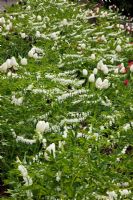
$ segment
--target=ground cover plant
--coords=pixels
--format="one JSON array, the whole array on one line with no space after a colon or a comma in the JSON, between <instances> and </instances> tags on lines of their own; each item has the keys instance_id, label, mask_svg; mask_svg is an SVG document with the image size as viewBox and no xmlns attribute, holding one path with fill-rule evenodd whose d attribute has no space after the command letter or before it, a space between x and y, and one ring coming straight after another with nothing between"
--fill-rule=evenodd
<instances>
[{"instance_id":1,"label":"ground cover plant","mask_svg":"<svg viewBox=\"0 0 133 200\"><path fill-rule=\"evenodd\" d=\"M21 200L25 199L68 200L106 199L110 200L119 199L133 199L133 192L133 93L133 41L129 34L130 28L128 26L126 31L122 22L123 16L111 10L97 7L92 2L87 8L82 5L68 1L58 0L28 0L27 2L23 1L12 7L6 12L0 14L0 126L0 138L1 142L0 151L0 163L1 181L7 188L8 197L1 196L1 199Z\"/></svg>"}]
</instances>

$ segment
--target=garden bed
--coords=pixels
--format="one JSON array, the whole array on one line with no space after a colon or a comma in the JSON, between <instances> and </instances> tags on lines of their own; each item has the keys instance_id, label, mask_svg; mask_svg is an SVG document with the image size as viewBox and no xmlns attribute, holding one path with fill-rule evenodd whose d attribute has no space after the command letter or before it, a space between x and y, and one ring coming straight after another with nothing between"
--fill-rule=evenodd
<instances>
[{"instance_id":1,"label":"garden bed","mask_svg":"<svg viewBox=\"0 0 133 200\"><path fill-rule=\"evenodd\" d=\"M5 198L11 200L35 199L40 200L44 199L48 200L73 199L78 200L103 199L110 200L119 199L121 200L133 198L133 178L132 173L133 169L132 165L133 151L133 106L132 102L133 96L133 40L130 34L130 30L126 31L122 22L123 18L119 13L100 7L90 4L86 7L71 2L60 0L53 1L45 0L30 0L26 2L22 3L9 8L6 13L1 13L0 22L0 106L0 138L1 142L0 151L0 157L1 185L1 198L7 189L2 185L8 185L8 192L10 196Z\"/></svg>"}]
</instances>

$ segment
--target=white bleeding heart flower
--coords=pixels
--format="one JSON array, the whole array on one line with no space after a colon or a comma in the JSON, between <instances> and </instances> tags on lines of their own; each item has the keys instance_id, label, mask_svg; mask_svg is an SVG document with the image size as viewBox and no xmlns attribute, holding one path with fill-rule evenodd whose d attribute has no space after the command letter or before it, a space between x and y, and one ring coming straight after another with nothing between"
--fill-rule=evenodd
<instances>
[{"instance_id":1,"label":"white bleeding heart flower","mask_svg":"<svg viewBox=\"0 0 133 200\"><path fill-rule=\"evenodd\" d=\"M91 74L88 79L90 83L91 82L95 82L95 75L93 74Z\"/></svg>"},{"instance_id":2,"label":"white bleeding heart flower","mask_svg":"<svg viewBox=\"0 0 133 200\"><path fill-rule=\"evenodd\" d=\"M105 79L102 84L102 88L105 89L107 89L110 85L109 81L107 80L109 79Z\"/></svg>"},{"instance_id":3,"label":"white bleeding heart flower","mask_svg":"<svg viewBox=\"0 0 133 200\"><path fill-rule=\"evenodd\" d=\"M43 133L48 131L49 129L49 123L44 121L38 121L38 123L36 125L36 131L40 133Z\"/></svg>"},{"instance_id":4,"label":"white bleeding heart flower","mask_svg":"<svg viewBox=\"0 0 133 200\"><path fill-rule=\"evenodd\" d=\"M108 191L107 194L109 196L109 200L113 200L117 199L118 196L116 192L114 191Z\"/></svg>"},{"instance_id":5,"label":"white bleeding heart flower","mask_svg":"<svg viewBox=\"0 0 133 200\"><path fill-rule=\"evenodd\" d=\"M37 47L32 47L32 49L28 52L28 56L35 59L39 59L43 57L44 54L42 49L41 49Z\"/></svg>"},{"instance_id":6,"label":"white bleeding heart flower","mask_svg":"<svg viewBox=\"0 0 133 200\"><path fill-rule=\"evenodd\" d=\"M21 65L27 65L27 63L28 63L26 58L21 58Z\"/></svg>"},{"instance_id":7,"label":"white bleeding heart flower","mask_svg":"<svg viewBox=\"0 0 133 200\"><path fill-rule=\"evenodd\" d=\"M18 64L15 57L12 57L11 60L11 65L14 66L18 66Z\"/></svg>"},{"instance_id":8,"label":"white bleeding heart flower","mask_svg":"<svg viewBox=\"0 0 133 200\"><path fill-rule=\"evenodd\" d=\"M101 89L107 89L110 85L109 81L107 80L109 79L105 79L103 82L101 78L98 78L96 81L95 86L96 84L96 88Z\"/></svg>"},{"instance_id":9,"label":"white bleeding heart flower","mask_svg":"<svg viewBox=\"0 0 133 200\"><path fill-rule=\"evenodd\" d=\"M33 56L35 52L32 48L28 53L29 58L30 57L34 57Z\"/></svg>"},{"instance_id":10,"label":"white bleeding heart flower","mask_svg":"<svg viewBox=\"0 0 133 200\"><path fill-rule=\"evenodd\" d=\"M8 68L11 68L12 66L11 59L7 59L6 61Z\"/></svg>"},{"instance_id":11,"label":"white bleeding heart flower","mask_svg":"<svg viewBox=\"0 0 133 200\"><path fill-rule=\"evenodd\" d=\"M97 75L96 74L98 73L98 69L96 68L93 69L93 74Z\"/></svg>"},{"instance_id":12,"label":"white bleeding heart flower","mask_svg":"<svg viewBox=\"0 0 133 200\"><path fill-rule=\"evenodd\" d=\"M0 25L4 25L5 23L5 19L6 18L2 17L0 19Z\"/></svg>"},{"instance_id":13,"label":"white bleeding heart flower","mask_svg":"<svg viewBox=\"0 0 133 200\"><path fill-rule=\"evenodd\" d=\"M97 69L101 69L103 66L104 65L102 60L100 60L97 64Z\"/></svg>"},{"instance_id":14,"label":"white bleeding heart flower","mask_svg":"<svg viewBox=\"0 0 133 200\"><path fill-rule=\"evenodd\" d=\"M102 79L99 77L96 81L95 83L96 87L96 88L101 89L102 89Z\"/></svg>"},{"instance_id":15,"label":"white bleeding heart flower","mask_svg":"<svg viewBox=\"0 0 133 200\"><path fill-rule=\"evenodd\" d=\"M6 73L8 68L8 66L6 62L4 63L0 66L0 71L4 73Z\"/></svg>"},{"instance_id":16,"label":"white bleeding heart flower","mask_svg":"<svg viewBox=\"0 0 133 200\"><path fill-rule=\"evenodd\" d=\"M117 45L116 50L117 52L121 52L122 50L121 46L119 45Z\"/></svg>"},{"instance_id":17,"label":"white bleeding heart flower","mask_svg":"<svg viewBox=\"0 0 133 200\"><path fill-rule=\"evenodd\" d=\"M88 75L88 71L85 69L84 68L82 72L83 76L87 76Z\"/></svg>"},{"instance_id":18,"label":"white bleeding heart flower","mask_svg":"<svg viewBox=\"0 0 133 200\"><path fill-rule=\"evenodd\" d=\"M20 33L21 38L24 39L28 36L24 33Z\"/></svg>"},{"instance_id":19,"label":"white bleeding heart flower","mask_svg":"<svg viewBox=\"0 0 133 200\"><path fill-rule=\"evenodd\" d=\"M106 64L102 65L101 69L103 72L103 73L107 75L109 71L107 66L105 65Z\"/></svg>"},{"instance_id":20,"label":"white bleeding heart flower","mask_svg":"<svg viewBox=\"0 0 133 200\"><path fill-rule=\"evenodd\" d=\"M131 194L131 190L125 189L121 190L119 190L119 191L121 195L122 196L129 196L127 195Z\"/></svg>"}]
</instances>

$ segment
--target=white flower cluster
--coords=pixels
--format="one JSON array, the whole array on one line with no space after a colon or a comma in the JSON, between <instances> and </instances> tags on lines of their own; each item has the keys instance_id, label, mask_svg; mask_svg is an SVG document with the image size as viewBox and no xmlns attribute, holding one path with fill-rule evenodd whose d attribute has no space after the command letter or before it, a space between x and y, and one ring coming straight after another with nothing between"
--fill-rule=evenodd
<instances>
[{"instance_id":1,"label":"white flower cluster","mask_svg":"<svg viewBox=\"0 0 133 200\"><path fill-rule=\"evenodd\" d=\"M108 66L104 64L102 60L100 60L97 65L97 69L98 69L102 71L103 71L104 74L107 75L109 71L108 67L106 67Z\"/></svg>"},{"instance_id":2,"label":"white flower cluster","mask_svg":"<svg viewBox=\"0 0 133 200\"><path fill-rule=\"evenodd\" d=\"M107 193L109 200L115 200L116 199L117 200L118 194L114 191L108 191Z\"/></svg>"},{"instance_id":3,"label":"white flower cluster","mask_svg":"<svg viewBox=\"0 0 133 200\"><path fill-rule=\"evenodd\" d=\"M36 125L36 132L41 133L41 134L48 131L49 129L49 123L44 121L38 121L38 123Z\"/></svg>"},{"instance_id":4,"label":"white flower cluster","mask_svg":"<svg viewBox=\"0 0 133 200\"><path fill-rule=\"evenodd\" d=\"M95 83L96 87L96 88L101 89L107 89L110 85L110 83L108 79L104 79L102 82L102 79L99 77L96 81Z\"/></svg>"},{"instance_id":5,"label":"white flower cluster","mask_svg":"<svg viewBox=\"0 0 133 200\"><path fill-rule=\"evenodd\" d=\"M10 58L12 59L7 59L6 62L3 63L0 67L0 72L6 73L7 71L13 69L14 70L18 70L18 68L19 64L17 62L15 57Z\"/></svg>"},{"instance_id":6,"label":"white flower cluster","mask_svg":"<svg viewBox=\"0 0 133 200\"><path fill-rule=\"evenodd\" d=\"M0 20L0 32L2 32L2 27L7 31L13 30L12 29L13 26L11 21L10 20L9 18L7 21L7 23L4 17L1 17Z\"/></svg>"},{"instance_id":7,"label":"white flower cluster","mask_svg":"<svg viewBox=\"0 0 133 200\"><path fill-rule=\"evenodd\" d=\"M35 59L39 59L43 57L44 54L43 50L37 47L33 47L28 53L28 56Z\"/></svg>"}]
</instances>

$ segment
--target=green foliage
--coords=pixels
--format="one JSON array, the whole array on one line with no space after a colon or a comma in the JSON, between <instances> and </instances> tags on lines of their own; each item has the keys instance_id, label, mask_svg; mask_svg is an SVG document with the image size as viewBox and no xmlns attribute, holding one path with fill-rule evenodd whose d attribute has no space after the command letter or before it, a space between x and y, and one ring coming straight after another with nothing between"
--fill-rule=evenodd
<instances>
[{"instance_id":1,"label":"green foliage","mask_svg":"<svg viewBox=\"0 0 133 200\"><path fill-rule=\"evenodd\" d=\"M118 26L121 22L121 16L111 11L107 11L103 8L98 12L93 20L91 9L94 4L89 4L89 9L84 8L79 5L59 0L54 1L44 0L29 0L9 9L7 14L0 14L6 18L5 26L2 26L2 30L0 38L1 43L0 52L0 61L1 65L9 58L15 56L17 63L19 63L18 70L9 67L6 73L0 73L0 139L1 143L0 150L0 166L1 178L7 186L10 196L6 199L16 200L31 199L40 200L44 199L49 200L67 200L116 199L132 199L133 185L132 173L133 139L133 126L132 117L133 107L132 103L133 95L133 74L129 60L133 60L133 53L132 38L122 29ZM93 82L89 81L89 77L97 67L100 60L109 68L109 73L103 73L103 69L98 69ZM37 47L43 51L43 56L39 58L28 57L29 53L33 47ZM107 89L96 87L96 80L99 78L110 81ZM44 124L44 120L47 124L49 130L37 131L37 125L39 121ZM21 58L27 57L28 65L21 65ZM13 25L10 30L6 30L6 25L11 21ZM18 98L24 98L19 105ZM26 37L22 39L22 33L26 33ZM122 72L122 66L125 66L125 72ZM37 36L37 31L40 31L41 36ZM89 75L85 75L84 70L86 70ZM46 129L46 123L44 127L40 127ZM115 50L121 48L121 51Z\"/></svg>"}]
</instances>

